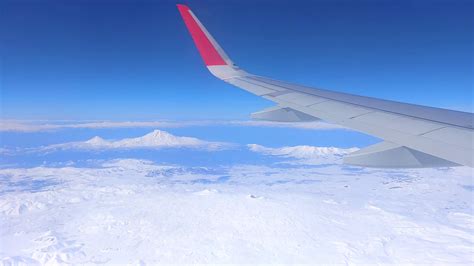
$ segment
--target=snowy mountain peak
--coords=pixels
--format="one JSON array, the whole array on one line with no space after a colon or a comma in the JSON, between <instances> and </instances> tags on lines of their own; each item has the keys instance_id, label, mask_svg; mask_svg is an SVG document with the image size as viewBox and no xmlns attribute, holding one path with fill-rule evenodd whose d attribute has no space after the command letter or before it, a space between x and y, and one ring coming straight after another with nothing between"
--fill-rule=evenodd
<instances>
[{"instance_id":1,"label":"snowy mountain peak","mask_svg":"<svg viewBox=\"0 0 474 266\"><path fill-rule=\"evenodd\" d=\"M143 136L143 138L157 138L170 137L174 137L173 135L167 132L160 130L157 129Z\"/></svg>"},{"instance_id":2,"label":"snowy mountain peak","mask_svg":"<svg viewBox=\"0 0 474 266\"><path fill-rule=\"evenodd\" d=\"M84 142L91 145L101 145L107 142L107 141L102 138L98 136L96 136Z\"/></svg>"},{"instance_id":3,"label":"snowy mountain peak","mask_svg":"<svg viewBox=\"0 0 474 266\"><path fill-rule=\"evenodd\" d=\"M129 138L114 142L117 147L125 147L148 146L187 146L191 145L192 146L201 145L205 143L205 142L195 138L185 137L181 137L175 136L167 132L159 130L155 130L143 136L135 138Z\"/></svg>"},{"instance_id":4,"label":"snowy mountain peak","mask_svg":"<svg viewBox=\"0 0 474 266\"><path fill-rule=\"evenodd\" d=\"M157 144L179 144L181 139L184 137L178 137L171 134L167 132L159 130L155 130L141 137L135 138L133 139L135 140L150 144L150 143Z\"/></svg>"}]
</instances>

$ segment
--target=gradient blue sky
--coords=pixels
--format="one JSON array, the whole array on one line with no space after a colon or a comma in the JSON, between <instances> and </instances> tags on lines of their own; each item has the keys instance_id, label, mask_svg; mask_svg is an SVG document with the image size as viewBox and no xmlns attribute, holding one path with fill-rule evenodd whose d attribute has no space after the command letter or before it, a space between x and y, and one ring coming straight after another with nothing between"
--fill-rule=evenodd
<instances>
[{"instance_id":1,"label":"gradient blue sky","mask_svg":"<svg viewBox=\"0 0 474 266\"><path fill-rule=\"evenodd\" d=\"M215 79L206 71L175 6L176 1L0 1L1 70L1 117L17 119L109 119L113 120L182 119L246 119L250 113L273 104ZM308 85L359 94L420 104L471 111L473 104L473 1L217 1L178 1L188 4L236 63L250 72Z\"/></svg>"}]
</instances>

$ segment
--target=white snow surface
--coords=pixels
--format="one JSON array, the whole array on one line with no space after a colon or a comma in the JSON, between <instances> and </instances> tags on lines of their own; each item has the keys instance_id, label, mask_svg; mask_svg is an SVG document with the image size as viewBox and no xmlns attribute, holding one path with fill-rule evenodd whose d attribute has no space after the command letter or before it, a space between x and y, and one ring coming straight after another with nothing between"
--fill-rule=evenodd
<instances>
[{"instance_id":1,"label":"white snow surface","mask_svg":"<svg viewBox=\"0 0 474 266\"><path fill-rule=\"evenodd\" d=\"M113 149L126 149L149 148L167 148L171 147L176 148L194 148L212 150L218 150L227 148L233 145L227 143L206 141L191 137L175 136L165 131L159 130L155 130L143 136L132 138L127 138L119 140L106 140L98 136L96 136L86 141L81 141L50 145L42 148L39 150L46 151L56 150L91 149L98 149L102 150Z\"/></svg>"},{"instance_id":2,"label":"white snow surface","mask_svg":"<svg viewBox=\"0 0 474 266\"><path fill-rule=\"evenodd\" d=\"M385 170L354 168L338 164L295 167L252 165L228 166L224 174L207 168L156 164L150 161L133 159L117 159L108 161L97 161L97 166L84 168L79 166L16 168L0 169L0 258L3 264L76 264L97 263L120 264L193 263L239 263L402 264L472 265L474 240L473 183L472 169L467 167L411 170ZM93 138L92 145L120 145ZM300 148L289 149L282 154L300 154Z\"/></svg>"}]
</instances>

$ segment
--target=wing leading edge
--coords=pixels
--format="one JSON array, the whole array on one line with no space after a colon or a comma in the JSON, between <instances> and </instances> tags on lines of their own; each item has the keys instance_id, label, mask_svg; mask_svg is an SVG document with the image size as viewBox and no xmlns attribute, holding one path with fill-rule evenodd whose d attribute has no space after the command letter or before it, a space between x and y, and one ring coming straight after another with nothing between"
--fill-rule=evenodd
<instances>
[{"instance_id":1,"label":"wing leading edge","mask_svg":"<svg viewBox=\"0 0 474 266\"><path fill-rule=\"evenodd\" d=\"M277 103L276 107L252 114L252 118L274 121L308 121L320 119L337 124L383 139L383 142L367 147L347 156L343 160L349 164L372 167L406 168L452 166L462 165L474 167L474 115L470 113L404 103L313 88L271 79L251 74L236 66L189 8L184 5L178 5L179 11L208 70L216 77L228 83L254 94Z\"/></svg>"}]
</instances>

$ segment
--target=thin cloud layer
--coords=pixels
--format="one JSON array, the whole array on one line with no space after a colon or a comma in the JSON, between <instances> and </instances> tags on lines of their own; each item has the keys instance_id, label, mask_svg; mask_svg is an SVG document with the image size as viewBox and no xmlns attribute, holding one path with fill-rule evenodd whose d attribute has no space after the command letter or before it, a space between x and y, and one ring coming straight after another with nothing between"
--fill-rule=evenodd
<instances>
[{"instance_id":1,"label":"thin cloud layer","mask_svg":"<svg viewBox=\"0 0 474 266\"><path fill-rule=\"evenodd\" d=\"M8 120L0 120L0 131L7 132L32 132L51 131L72 128L98 129L107 128L178 128L183 127L214 126L234 126L257 127L268 127L291 128L296 128L314 130L323 130L346 129L344 127L323 122L304 122L298 123L258 121L205 121L207 120L201 121L96 121L92 122L70 121L60 121L61 123L53 121L30 121Z\"/></svg>"}]
</instances>

